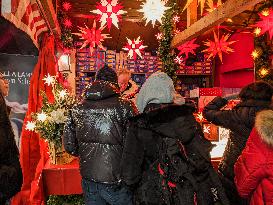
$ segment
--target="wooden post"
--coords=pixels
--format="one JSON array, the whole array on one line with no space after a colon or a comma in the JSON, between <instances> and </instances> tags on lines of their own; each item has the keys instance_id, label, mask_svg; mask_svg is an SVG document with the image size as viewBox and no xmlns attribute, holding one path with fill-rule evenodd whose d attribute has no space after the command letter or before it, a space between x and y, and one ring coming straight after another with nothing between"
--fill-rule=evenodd
<instances>
[{"instance_id":1,"label":"wooden post","mask_svg":"<svg viewBox=\"0 0 273 205\"><path fill-rule=\"evenodd\" d=\"M187 27L189 27L194 23L197 21L197 12L198 4L197 0L193 0L193 2L191 3L187 9Z\"/></svg>"},{"instance_id":2,"label":"wooden post","mask_svg":"<svg viewBox=\"0 0 273 205\"><path fill-rule=\"evenodd\" d=\"M57 16L53 6L52 1L48 0L36 0L37 3L44 18L48 26L50 31L54 34L56 38L59 38L61 36L61 32L60 27L58 23Z\"/></svg>"},{"instance_id":3,"label":"wooden post","mask_svg":"<svg viewBox=\"0 0 273 205\"><path fill-rule=\"evenodd\" d=\"M232 17L237 15L263 1L264 0L227 0L224 4L220 6L215 10L199 20L189 27L175 36L172 41L171 45L173 48L178 46L182 44L187 41L191 40L202 34L204 32L223 22L228 18L232 18Z\"/></svg>"}]
</instances>

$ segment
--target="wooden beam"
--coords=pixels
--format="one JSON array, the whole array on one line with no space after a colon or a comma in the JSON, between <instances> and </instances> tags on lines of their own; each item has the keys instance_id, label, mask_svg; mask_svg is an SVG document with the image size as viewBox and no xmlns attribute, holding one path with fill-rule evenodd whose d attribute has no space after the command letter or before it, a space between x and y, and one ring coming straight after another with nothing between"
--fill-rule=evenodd
<instances>
[{"instance_id":1,"label":"wooden beam","mask_svg":"<svg viewBox=\"0 0 273 205\"><path fill-rule=\"evenodd\" d=\"M56 38L60 38L61 34L61 32L60 27L58 22L56 13L53 6L52 1L48 0L36 0L37 3L44 18L48 26L50 31L53 33Z\"/></svg>"},{"instance_id":2,"label":"wooden beam","mask_svg":"<svg viewBox=\"0 0 273 205\"><path fill-rule=\"evenodd\" d=\"M187 9L187 27L189 27L194 23L197 21L197 12L198 4L197 0L193 0L192 2Z\"/></svg>"},{"instance_id":3,"label":"wooden beam","mask_svg":"<svg viewBox=\"0 0 273 205\"><path fill-rule=\"evenodd\" d=\"M206 31L223 22L228 18L232 18L232 17L237 15L257 4L263 1L264 0L227 0L224 4L220 6L215 10L199 20L192 25L190 27L179 33L173 38L171 45L174 48L192 39L197 37Z\"/></svg>"}]
</instances>

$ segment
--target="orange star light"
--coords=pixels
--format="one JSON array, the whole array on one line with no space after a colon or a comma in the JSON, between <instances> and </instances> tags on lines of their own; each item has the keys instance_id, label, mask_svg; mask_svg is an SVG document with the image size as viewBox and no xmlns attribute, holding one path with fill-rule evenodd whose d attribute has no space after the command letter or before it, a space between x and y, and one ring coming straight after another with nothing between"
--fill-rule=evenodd
<instances>
[{"instance_id":1,"label":"orange star light","mask_svg":"<svg viewBox=\"0 0 273 205\"><path fill-rule=\"evenodd\" d=\"M232 48L228 47L237 41L232 41L228 42L228 38L230 37L230 34L223 35L219 40L219 38L215 33L214 31L214 41L209 40L203 44L209 47L208 48L202 51L208 54L208 59L212 58L210 57L216 57L214 56L218 55L222 63L222 58L223 52L225 53L234 52L234 50Z\"/></svg>"}]
</instances>

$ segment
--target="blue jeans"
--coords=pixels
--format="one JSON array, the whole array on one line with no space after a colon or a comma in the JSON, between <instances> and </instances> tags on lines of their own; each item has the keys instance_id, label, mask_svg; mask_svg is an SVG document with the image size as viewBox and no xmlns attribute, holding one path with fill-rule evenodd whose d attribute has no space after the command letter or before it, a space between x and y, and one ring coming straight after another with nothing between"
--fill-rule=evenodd
<instances>
[{"instance_id":1,"label":"blue jeans","mask_svg":"<svg viewBox=\"0 0 273 205\"><path fill-rule=\"evenodd\" d=\"M94 182L89 180L83 179L82 180L82 187L84 195L86 205L104 205L108 204L115 205L132 205L132 199L133 195L131 191L127 187L118 185L112 185Z\"/></svg>"}]
</instances>

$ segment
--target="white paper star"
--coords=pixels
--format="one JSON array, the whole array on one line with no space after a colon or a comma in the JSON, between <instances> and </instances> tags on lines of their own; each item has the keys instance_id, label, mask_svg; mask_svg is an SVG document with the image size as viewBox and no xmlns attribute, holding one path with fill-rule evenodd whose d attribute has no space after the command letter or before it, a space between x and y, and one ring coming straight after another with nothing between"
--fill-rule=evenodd
<instances>
[{"instance_id":1,"label":"white paper star","mask_svg":"<svg viewBox=\"0 0 273 205\"><path fill-rule=\"evenodd\" d=\"M47 115L42 111L42 112L37 114L37 120L43 122L47 119Z\"/></svg>"},{"instance_id":2,"label":"white paper star","mask_svg":"<svg viewBox=\"0 0 273 205\"><path fill-rule=\"evenodd\" d=\"M139 37L135 40L131 40L127 38L128 44L127 42L126 46L122 49L128 51L128 55L130 58L134 58L136 61L137 55L142 58L142 54L141 53L143 52L144 48L148 47L146 46L144 46L142 40L141 42L140 37Z\"/></svg>"},{"instance_id":3,"label":"white paper star","mask_svg":"<svg viewBox=\"0 0 273 205\"><path fill-rule=\"evenodd\" d=\"M48 86L56 84L55 83L55 76L50 76L49 72L48 74L45 78L41 79L45 81L45 84L49 85Z\"/></svg>"},{"instance_id":4,"label":"white paper star","mask_svg":"<svg viewBox=\"0 0 273 205\"><path fill-rule=\"evenodd\" d=\"M35 122L31 121L28 121L26 125L26 128L25 129L30 131L34 131L35 127L36 127Z\"/></svg>"},{"instance_id":5,"label":"white paper star","mask_svg":"<svg viewBox=\"0 0 273 205\"><path fill-rule=\"evenodd\" d=\"M137 11L143 12L144 16L144 19L146 19L146 26L150 20L152 22L153 28L157 19L161 24L162 22L161 18L162 18L166 10L167 10L171 7L166 7L165 4L165 2L160 0L148 0L140 6L143 8Z\"/></svg>"},{"instance_id":6,"label":"white paper star","mask_svg":"<svg viewBox=\"0 0 273 205\"><path fill-rule=\"evenodd\" d=\"M118 0L101 0L100 3L101 4L97 3L96 10L90 11L97 14L98 14L101 24L101 28L102 26L103 28L106 23L110 32L111 25L113 24L116 28L120 28L118 26L118 22L121 21L121 15L127 13L127 11L121 10L123 7L119 2L118 4Z\"/></svg>"}]
</instances>

